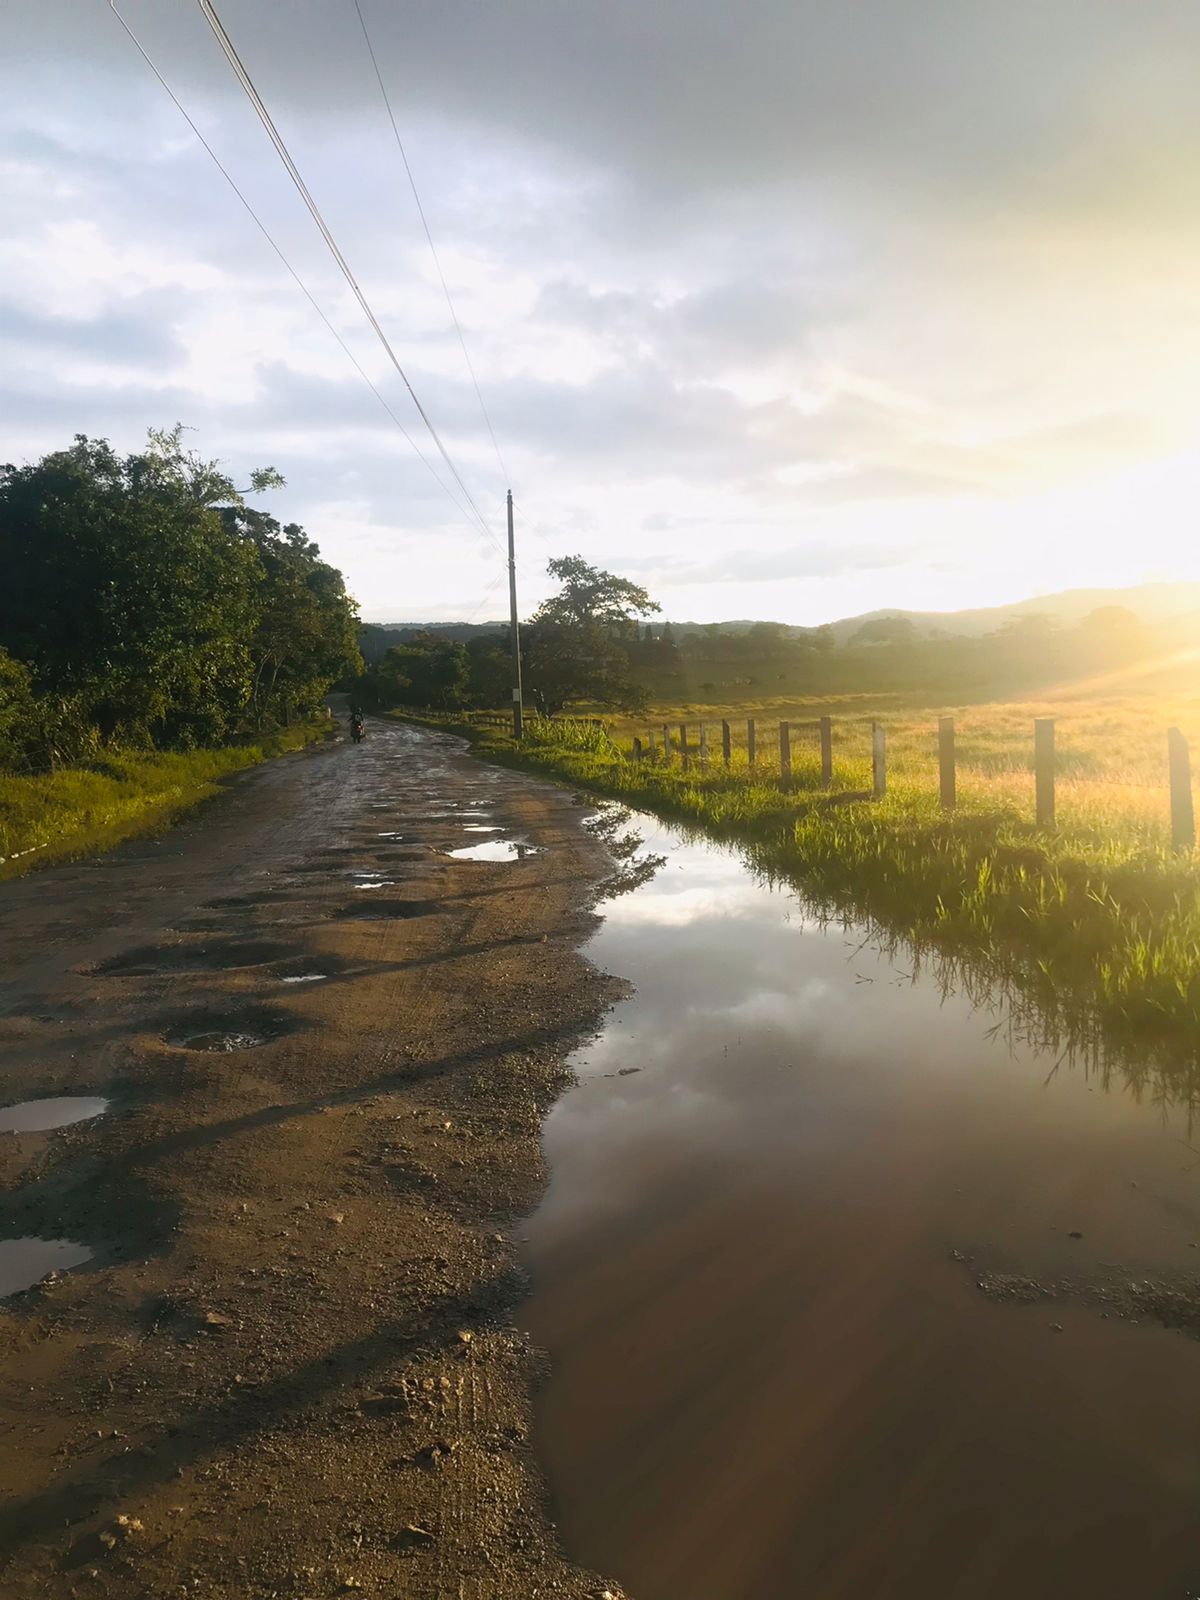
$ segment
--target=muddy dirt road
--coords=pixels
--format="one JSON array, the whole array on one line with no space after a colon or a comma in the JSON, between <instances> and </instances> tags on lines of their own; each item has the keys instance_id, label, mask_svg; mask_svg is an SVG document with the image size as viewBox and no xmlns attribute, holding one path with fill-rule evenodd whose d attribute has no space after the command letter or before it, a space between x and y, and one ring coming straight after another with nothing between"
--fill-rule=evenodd
<instances>
[{"instance_id":1,"label":"muddy dirt road","mask_svg":"<svg viewBox=\"0 0 1200 1600\"><path fill-rule=\"evenodd\" d=\"M558 1559L526 1433L535 1355L509 1328L520 1279L507 1227L533 1207L541 1181L538 1123L561 1083L562 1058L616 991L579 957L591 886L608 867L567 794L472 763L450 739L377 723L361 749L344 744L263 766L177 830L91 861L0 885L0 1107L49 1098L54 1106L9 1114L22 1131L0 1133L0 1584L5 1600L67 1596L321 1597L342 1593L462 1600L599 1594L604 1585ZM74 1269L24 1290L50 1268Z\"/></svg>"}]
</instances>

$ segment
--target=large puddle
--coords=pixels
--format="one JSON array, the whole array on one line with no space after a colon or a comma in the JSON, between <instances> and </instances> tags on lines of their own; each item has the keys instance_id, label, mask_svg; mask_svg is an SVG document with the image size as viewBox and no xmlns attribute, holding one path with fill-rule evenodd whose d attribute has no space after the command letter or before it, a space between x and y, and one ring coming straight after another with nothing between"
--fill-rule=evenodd
<instances>
[{"instance_id":1,"label":"large puddle","mask_svg":"<svg viewBox=\"0 0 1200 1600\"><path fill-rule=\"evenodd\" d=\"M22 1133L51 1131L102 1115L109 1107L109 1099L102 1097L59 1096L24 1102L0 1108L0 1133Z\"/></svg>"},{"instance_id":2,"label":"large puddle","mask_svg":"<svg viewBox=\"0 0 1200 1600\"><path fill-rule=\"evenodd\" d=\"M63 1272L83 1264L91 1258L92 1250L72 1240L24 1237L0 1241L0 1299L33 1286L53 1272Z\"/></svg>"},{"instance_id":3,"label":"large puddle","mask_svg":"<svg viewBox=\"0 0 1200 1600\"><path fill-rule=\"evenodd\" d=\"M822 929L789 893L759 886L736 857L712 845L680 842L650 818L636 821L666 860L658 874L609 904L589 957L639 986L573 1063L581 1081L558 1102L545 1127L551 1186L525 1230L534 1291L521 1319L553 1360L538 1406L537 1436L568 1555L616 1579L639 1600L1040 1600L1177 1600L1200 1589L1200 1341L1162 1325L1194 1322L1194 1303L1172 1289L1200 1276L1200 1151L1186 1115L1047 1051L1016 1043L1007 1020L863 944L863 932Z\"/></svg>"}]
</instances>

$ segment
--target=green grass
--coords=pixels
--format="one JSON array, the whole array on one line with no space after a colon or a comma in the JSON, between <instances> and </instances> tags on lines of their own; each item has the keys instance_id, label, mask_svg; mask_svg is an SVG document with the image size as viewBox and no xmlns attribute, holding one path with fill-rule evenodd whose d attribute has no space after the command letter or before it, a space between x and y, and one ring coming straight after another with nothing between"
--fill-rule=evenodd
<instances>
[{"instance_id":1,"label":"green grass","mask_svg":"<svg viewBox=\"0 0 1200 1600\"><path fill-rule=\"evenodd\" d=\"M909 737L912 759L892 761L888 797L879 801L850 797L869 786L869 749L837 752L834 793L820 790L817 756L794 755L793 788L784 793L769 766L748 770L743 756L726 771L720 761L719 722L707 769L629 760L627 727L618 739L583 724L531 724L522 748L496 729L471 730L480 752L505 763L538 770L742 845L759 872L792 882L818 913L864 918L887 937L904 939L915 956L936 952L1008 988L1076 1042L1102 1038L1119 1046L1124 1057L1176 1073L1173 1090L1193 1096L1200 1057L1200 864L1195 853L1179 855L1168 848L1164 815L1146 805L1144 783L1165 721L1161 706L1138 708L1135 716L1096 711L1089 733L1073 732L1089 784L1105 785L1101 756L1108 745L1134 781L1101 787L1102 803L1060 804L1060 826L1043 832L1032 821L1032 777L1021 763L1018 742L1042 707L976 707L979 729L966 729L974 777L960 782L960 805L951 813L939 809L931 732L937 720L905 713L911 726L893 731L891 753Z\"/></svg>"},{"instance_id":2,"label":"green grass","mask_svg":"<svg viewBox=\"0 0 1200 1600\"><path fill-rule=\"evenodd\" d=\"M0 774L0 878L12 876L51 861L100 852L133 835L164 825L182 812L216 793L221 779L268 758L295 750L325 736L331 725L323 719L268 736L257 743L178 753L115 752L86 766L34 776Z\"/></svg>"}]
</instances>

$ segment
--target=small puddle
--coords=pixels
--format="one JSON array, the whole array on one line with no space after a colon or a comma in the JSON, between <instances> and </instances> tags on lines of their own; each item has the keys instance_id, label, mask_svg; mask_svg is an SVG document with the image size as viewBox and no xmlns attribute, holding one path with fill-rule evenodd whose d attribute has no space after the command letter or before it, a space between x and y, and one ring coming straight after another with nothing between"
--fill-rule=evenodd
<instances>
[{"instance_id":1,"label":"small puddle","mask_svg":"<svg viewBox=\"0 0 1200 1600\"><path fill-rule=\"evenodd\" d=\"M534 846L511 840L491 841L450 850L446 853L455 859L477 861L503 861L522 860L542 853L542 847Z\"/></svg>"},{"instance_id":2,"label":"small puddle","mask_svg":"<svg viewBox=\"0 0 1200 1600\"><path fill-rule=\"evenodd\" d=\"M1047 1600L1200 1594L1195 1512L1200 1489L1200 1344L1143 1311L1102 1310L1062 1284L1171 1282L1195 1295L1200 1267L1200 1175L1186 1097L1159 1092L1152 1064L1071 1063L1048 1027L1005 994L968 998L952 964L883 952L869 928L830 922L792 891L765 886L731 852L635 817L665 868L607 904L588 958L638 986L570 1062L579 1082L558 1100L543 1129L550 1187L523 1229L532 1293L519 1318L551 1363L536 1403L535 1431L566 1553L643 1600L813 1595L814 1600ZM1051 1288L996 1303L979 1285L1034 1282Z\"/></svg>"},{"instance_id":3,"label":"small puddle","mask_svg":"<svg viewBox=\"0 0 1200 1600\"><path fill-rule=\"evenodd\" d=\"M494 833L502 831L499 825L482 823L468 823L464 825L464 831L472 833Z\"/></svg>"},{"instance_id":4,"label":"small puddle","mask_svg":"<svg viewBox=\"0 0 1200 1600\"><path fill-rule=\"evenodd\" d=\"M260 1047L271 1041L269 1035L245 1031L206 1031L191 1033L178 1033L167 1036L167 1042L177 1047L202 1052L219 1053L239 1051Z\"/></svg>"},{"instance_id":5,"label":"small puddle","mask_svg":"<svg viewBox=\"0 0 1200 1600\"><path fill-rule=\"evenodd\" d=\"M310 983L327 979L331 975L321 972L283 975L281 980L284 984L295 985Z\"/></svg>"},{"instance_id":6,"label":"small puddle","mask_svg":"<svg viewBox=\"0 0 1200 1600\"><path fill-rule=\"evenodd\" d=\"M101 1097L49 1097L0 1108L0 1133L33 1133L50 1131L103 1115L111 1101Z\"/></svg>"},{"instance_id":7,"label":"small puddle","mask_svg":"<svg viewBox=\"0 0 1200 1600\"><path fill-rule=\"evenodd\" d=\"M29 1288L40 1282L52 1272L65 1272L86 1263L94 1253L88 1248L72 1240L24 1237L10 1240L0 1240L0 1299Z\"/></svg>"}]
</instances>

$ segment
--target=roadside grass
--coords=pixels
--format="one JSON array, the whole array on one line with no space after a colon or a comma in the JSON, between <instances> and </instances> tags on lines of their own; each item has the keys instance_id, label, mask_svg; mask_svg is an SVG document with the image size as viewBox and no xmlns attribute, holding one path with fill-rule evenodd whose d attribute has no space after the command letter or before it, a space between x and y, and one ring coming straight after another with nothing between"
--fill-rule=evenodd
<instances>
[{"instance_id":1,"label":"roadside grass","mask_svg":"<svg viewBox=\"0 0 1200 1600\"><path fill-rule=\"evenodd\" d=\"M325 737L332 724L322 719L294 726L253 743L178 753L114 752L85 766L36 775L0 774L0 879L14 876L46 862L104 851L128 837L168 823L179 813L216 794L221 779L271 757L293 751Z\"/></svg>"},{"instance_id":2,"label":"roadside grass","mask_svg":"<svg viewBox=\"0 0 1200 1600\"><path fill-rule=\"evenodd\" d=\"M1173 1091L1193 1099L1200 1056L1200 856L1169 849L1165 791L1149 781L1162 761L1167 722L1196 727L1199 702L1171 706L1157 700L1082 704L1078 719L1063 702L975 707L960 722L959 806L942 812L936 794L936 713L897 713L891 725L888 795L869 800L869 730L860 752L849 730L835 756L834 790L821 790L817 752L794 749L792 788L780 789L777 761L746 767L744 739L728 772L711 726L708 767L630 761L628 739L671 718L699 723L697 709L677 707L602 730L585 724L531 722L521 748L499 730L461 727L491 759L549 774L742 845L763 876L791 881L818 914L865 919L921 951L966 960L1035 1005L1069 1041L1094 1040L1098 1030L1127 1056L1172 1074ZM1032 821L1031 718L1042 713L1060 718L1060 749L1069 775L1059 785L1059 826L1040 831ZM785 707L789 720L801 720L793 703ZM760 725L759 750L769 749Z\"/></svg>"}]
</instances>

